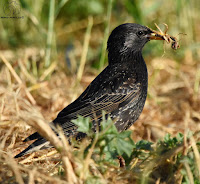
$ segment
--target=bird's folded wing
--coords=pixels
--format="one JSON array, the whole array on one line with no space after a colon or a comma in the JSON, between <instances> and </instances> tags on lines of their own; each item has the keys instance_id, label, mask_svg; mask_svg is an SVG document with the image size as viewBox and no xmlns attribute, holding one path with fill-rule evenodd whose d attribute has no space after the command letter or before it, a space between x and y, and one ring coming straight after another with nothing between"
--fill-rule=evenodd
<instances>
[{"instance_id":1,"label":"bird's folded wing","mask_svg":"<svg viewBox=\"0 0 200 184\"><path fill-rule=\"evenodd\" d=\"M130 91L127 93L114 93L102 95L99 97L90 102L85 103L81 104L81 103L76 101L59 113L58 118L57 116L57 121L61 120L63 122L64 119L76 119L78 114L84 117L91 117L91 119L99 119L102 115L102 111L105 111L107 115L108 114L111 113L115 110L121 107L122 107L132 101L137 101L137 99L139 96L140 92L139 88L135 88L137 89Z\"/></svg>"}]
</instances>

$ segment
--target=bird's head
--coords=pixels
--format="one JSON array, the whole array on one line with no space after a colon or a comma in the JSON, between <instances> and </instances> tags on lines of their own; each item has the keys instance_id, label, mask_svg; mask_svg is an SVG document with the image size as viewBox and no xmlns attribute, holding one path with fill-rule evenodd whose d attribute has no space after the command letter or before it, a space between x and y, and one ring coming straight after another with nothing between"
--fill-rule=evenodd
<instances>
[{"instance_id":1,"label":"bird's head","mask_svg":"<svg viewBox=\"0 0 200 184\"><path fill-rule=\"evenodd\" d=\"M138 24L132 23L128 23L120 25L113 30L109 37L107 44L108 55L109 59L109 63L113 61L110 60L114 60L126 57L135 53L141 52L145 44L152 39L157 40L163 40L162 36L161 36L157 34L152 30L147 27Z\"/></svg>"}]
</instances>

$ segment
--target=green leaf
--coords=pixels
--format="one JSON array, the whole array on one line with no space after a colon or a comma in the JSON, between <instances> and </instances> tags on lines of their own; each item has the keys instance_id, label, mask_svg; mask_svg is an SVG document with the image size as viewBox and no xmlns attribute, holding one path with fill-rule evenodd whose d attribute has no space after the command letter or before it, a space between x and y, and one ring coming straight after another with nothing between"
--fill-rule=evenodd
<instances>
[{"instance_id":1,"label":"green leaf","mask_svg":"<svg viewBox=\"0 0 200 184\"><path fill-rule=\"evenodd\" d=\"M111 140L108 142L107 147L108 145L108 150L112 150L114 149L119 154L117 155L121 155L125 153L126 154L129 156L130 156L132 152L135 145L134 144L134 143L130 137L131 133L132 132L126 131L128 132L117 133L119 134L114 134Z\"/></svg>"},{"instance_id":2,"label":"green leaf","mask_svg":"<svg viewBox=\"0 0 200 184\"><path fill-rule=\"evenodd\" d=\"M117 143L117 151L119 155L123 155L121 154L125 153L129 156L130 156L133 150L134 146L134 145L133 141L128 140L130 141L128 141L124 139L118 138Z\"/></svg>"},{"instance_id":3,"label":"green leaf","mask_svg":"<svg viewBox=\"0 0 200 184\"><path fill-rule=\"evenodd\" d=\"M77 117L79 118L72 120L72 124L73 123L78 126L78 127L77 131L85 133L90 133L92 125L91 124L90 118L89 117L85 117L79 116Z\"/></svg>"},{"instance_id":4,"label":"green leaf","mask_svg":"<svg viewBox=\"0 0 200 184\"><path fill-rule=\"evenodd\" d=\"M126 131L119 133L118 131L118 136L123 139L128 138L130 138L132 132L130 131Z\"/></svg>"},{"instance_id":5,"label":"green leaf","mask_svg":"<svg viewBox=\"0 0 200 184\"><path fill-rule=\"evenodd\" d=\"M138 141L136 144L136 149L139 149L151 151L152 150L151 146L153 143L146 140L140 140L142 141Z\"/></svg>"},{"instance_id":6,"label":"green leaf","mask_svg":"<svg viewBox=\"0 0 200 184\"><path fill-rule=\"evenodd\" d=\"M184 137L185 136L181 133L178 133L177 138L178 141L181 142L183 141Z\"/></svg>"},{"instance_id":7,"label":"green leaf","mask_svg":"<svg viewBox=\"0 0 200 184\"><path fill-rule=\"evenodd\" d=\"M119 133L117 130L117 129L114 124L112 119L109 117L106 119L105 115L105 111L102 111L102 116L101 127L101 131L105 133L103 134L108 134L115 133L113 134Z\"/></svg>"}]
</instances>

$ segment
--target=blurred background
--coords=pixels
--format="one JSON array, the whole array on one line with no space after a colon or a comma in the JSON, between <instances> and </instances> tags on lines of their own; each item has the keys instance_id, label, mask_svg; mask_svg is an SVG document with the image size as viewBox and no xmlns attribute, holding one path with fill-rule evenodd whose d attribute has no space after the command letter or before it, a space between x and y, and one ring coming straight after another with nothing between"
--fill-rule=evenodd
<instances>
[{"instance_id":1,"label":"blurred background","mask_svg":"<svg viewBox=\"0 0 200 184\"><path fill-rule=\"evenodd\" d=\"M106 45L109 34L118 25L129 22L141 24L156 30L155 22L164 31L166 27L162 23L167 24L169 28L167 33L177 38L180 48L173 50L170 45L161 41L150 41L143 50L143 56L147 64L149 79L148 97L143 111L139 119L130 129L134 141L145 140L155 142L162 138L168 133L174 136L179 132L186 133L190 131L195 132L200 130L200 23L200 0L147 0L48 0L33 1L27 0L1 0L0 5L0 123L1 129L0 133L2 162L10 163L10 157L6 157L2 154L10 151L14 155L29 145L20 141L35 131L29 124L36 117L40 117L50 122L63 108L78 97L89 84L103 69L107 64L107 56ZM53 172L49 167L49 161L37 166L42 170ZM9 177L6 166L0 177Z\"/></svg>"},{"instance_id":2,"label":"blurred background","mask_svg":"<svg viewBox=\"0 0 200 184\"><path fill-rule=\"evenodd\" d=\"M188 59L199 60L199 34L200 30L199 25L199 13L200 3L196 0L179 0L175 1L171 0L167 1L159 0L154 1L134 0L88 0L57 0L47 1L41 0L37 2L20 0L16 0L16 8L20 8L20 13L16 16L24 18L0 18L0 47L1 51L12 50L14 53L22 49L30 51L30 54L39 49L42 55L41 60L45 60L45 66L48 67L53 61L57 60L57 64L60 65L66 62L65 70L76 72L79 66L83 50L85 34L88 33L90 39L87 41L86 65L96 69L102 68L107 61L105 50L105 43L111 30L120 24L128 22L134 22L156 29L154 23L157 23L164 31L165 27L161 23L167 23L169 27L168 33L178 38L181 48L176 52L170 49L165 52L165 58L174 57L178 62L182 62L188 56L187 62L191 62ZM152 42L144 49L144 57L162 56L164 48L161 42ZM5 16L4 8L8 0L2 0L0 13L1 17ZM37 65L42 65L41 61L36 61ZM185 36L179 33L185 33Z\"/></svg>"}]
</instances>

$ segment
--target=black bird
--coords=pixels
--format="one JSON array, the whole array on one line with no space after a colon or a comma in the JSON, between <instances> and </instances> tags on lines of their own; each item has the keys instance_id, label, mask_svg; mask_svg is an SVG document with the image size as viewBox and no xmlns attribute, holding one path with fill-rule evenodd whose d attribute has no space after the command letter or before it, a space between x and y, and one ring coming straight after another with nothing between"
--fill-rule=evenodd
<instances>
[{"instance_id":1,"label":"black bird","mask_svg":"<svg viewBox=\"0 0 200 184\"><path fill-rule=\"evenodd\" d=\"M62 127L64 134L68 137L74 136L75 137L80 137L83 133L77 131L77 126L70 121L76 119L78 115L92 118L94 132L96 127L96 122L100 123L103 111L113 119L116 127L119 132L126 130L137 120L143 109L147 97L148 77L147 68L144 60L142 56L142 49L146 43L152 39L157 40L155 39L163 40L162 36L150 29L141 25L133 23L128 23L117 26L112 32L107 42L108 60L108 65L91 83L86 89L77 99L62 110L57 117L50 125L58 125ZM36 139L31 145L19 154L14 157L17 158L35 151L47 148L52 147L47 140L43 138L40 134L36 132L24 140L24 142Z\"/></svg>"}]
</instances>

